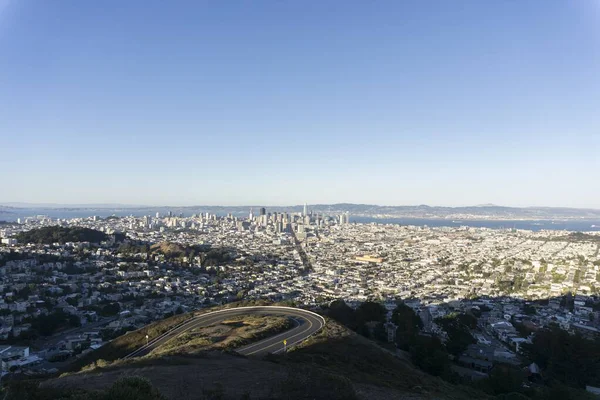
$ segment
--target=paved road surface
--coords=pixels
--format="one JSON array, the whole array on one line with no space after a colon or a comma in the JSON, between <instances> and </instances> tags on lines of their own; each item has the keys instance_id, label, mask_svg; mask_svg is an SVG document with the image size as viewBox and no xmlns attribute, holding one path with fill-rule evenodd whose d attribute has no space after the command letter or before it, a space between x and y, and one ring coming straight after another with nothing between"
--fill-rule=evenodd
<instances>
[{"instance_id":1,"label":"paved road surface","mask_svg":"<svg viewBox=\"0 0 600 400\"><path fill-rule=\"evenodd\" d=\"M280 353L284 351L283 341L287 340L287 349L301 342L320 330L325 324L325 320L317 314L306 310L290 307L268 306L257 306L255 307L240 307L216 311L197 316L182 323L156 338L150 338L149 343L129 354L125 358L144 356L172 339L198 327L205 327L232 317L248 315L266 315L283 316L293 319L295 326L291 329L238 349L237 352L243 355L250 356L264 355L270 353Z\"/></svg>"}]
</instances>

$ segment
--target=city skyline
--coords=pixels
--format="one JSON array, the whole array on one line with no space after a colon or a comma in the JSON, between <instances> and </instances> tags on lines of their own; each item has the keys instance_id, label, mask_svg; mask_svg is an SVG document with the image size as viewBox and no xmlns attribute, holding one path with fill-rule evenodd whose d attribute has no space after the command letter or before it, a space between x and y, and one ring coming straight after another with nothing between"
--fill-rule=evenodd
<instances>
[{"instance_id":1,"label":"city skyline","mask_svg":"<svg viewBox=\"0 0 600 400\"><path fill-rule=\"evenodd\" d=\"M452 206L490 203L514 206L555 206L600 209L600 188L593 184L593 171L600 171L600 118L596 112L600 99L600 7L597 1L526 3L442 3L356 2L303 4L288 2L258 2L250 4L205 3L185 1L166 7L160 2L36 2L25 0L0 3L0 122L2 186L0 202L171 204L293 204L296 199L310 203L423 204Z\"/></svg>"},{"instance_id":2,"label":"city skyline","mask_svg":"<svg viewBox=\"0 0 600 400\"><path fill-rule=\"evenodd\" d=\"M600 394L600 140L600 0L462 1L337 0L329 1L0 0L0 396L2 400L59 399L189 400L203 398L368 400L404 398L469 399L591 399Z\"/></svg>"}]
</instances>

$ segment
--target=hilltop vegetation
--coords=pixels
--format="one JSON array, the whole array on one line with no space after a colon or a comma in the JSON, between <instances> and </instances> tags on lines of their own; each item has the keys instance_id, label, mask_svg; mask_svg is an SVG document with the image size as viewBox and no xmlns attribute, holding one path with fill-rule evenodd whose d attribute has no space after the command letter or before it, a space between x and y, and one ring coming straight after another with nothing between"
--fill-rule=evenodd
<instances>
[{"instance_id":1,"label":"hilltop vegetation","mask_svg":"<svg viewBox=\"0 0 600 400\"><path fill-rule=\"evenodd\" d=\"M574 336L570 337L560 330L550 330L533 343L528 352L546 370L548 381L534 387L522 386L523 377L520 369L502 365L497 366L488 378L466 387L450 370L449 356L458 354L473 340L468 331L477 322L473 315L462 313L451 314L436 321L448 334L447 341L441 342L438 337L418 334L422 322L407 305L400 304L391 317L398 326L397 344L409 352L400 354L382 338L379 324L384 319L383 308L377 303L367 302L355 311L339 300L327 310L329 315L345 322L352 330L328 318L324 329L300 345L289 349L288 354L267 356L263 359L236 355L230 351L239 346L287 328L285 319L251 316L233 319L191 331L172 340L145 357L122 360L118 359L145 343L145 334L153 338L194 314L181 314L120 337L82 358L72 371L80 372L65 374L42 385L50 389L63 388L71 392L94 390L105 394L121 376L141 376L150 381L165 399L189 400L196 399L329 399L333 400L372 399L490 399L504 400L516 398L578 400L591 398L585 391L565 386L579 386L597 375L598 352ZM248 302L224 305L218 308L265 304ZM210 312L215 308L207 308L198 313Z\"/></svg>"},{"instance_id":2,"label":"hilltop vegetation","mask_svg":"<svg viewBox=\"0 0 600 400\"><path fill-rule=\"evenodd\" d=\"M600 235L580 232L572 232L567 235L557 237L550 239L553 241L581 242L593 242L600 243Z\"/></svg>"},{"instance_id":3,"label":"hilltop vegetation","mask_svg":"<svg viewBox=\"0 0 600 400\"><path fill-rule=\"evenodd\" d=\"M156 255L162 255L167 260L176 261L180 261L184 259L190 261L195 259L199 261L200 265L204 267L209 266L218 265L231 260L231 250L226 248L213 248L209 245L183 245L171 242L162 242L153 244L142 242L133 242L129 241L124 243L118 248L118 252L128 257L134 257L141 254Z\"/></svg>"},{"instance_id":4,"label":"hilltop vegetation","mask_svg":"<svg viewBox=\"0 0 600 400\"><path fill-rule=\"evenodd\" d=\"M192 334L188 339L185 335L146 357L108 362L99 359L115 360L145 342L146 331L156 335L190 316L186 313L149 326L116 339L82 359L79 365L90 364L77 373L66 374L45 384L49 387L61 387L106 390L121 376L141 375L151 381L167 399L280 399L328 399L335 400L405 398L410 399L487 399L487 395L474 389L454 385L420 371L373 342L330 320L322 332L284 355L268 355L265 360L229 354L229 346L210 346L208 342L217 330L206 336L210 327ZM258 336L250 341L261 337L261 325L251 318L238 326L239 321L233 321L231 334L240 335L240 329L254 328ZM379 310L367 308L359 319L368 319L367 313L379 314ZM272 319L278 329L286 329L281 320ZM194 352L178 342L189 340ZM263 324L263 333L274 334Z\"/></svg>"},{"instance_id":5,"label":"hilltop vegetation","mask_svg":"<svg viewBox=\"0 0 600 400\"><path fill-rule=\"evenodd\" d=\"M423 322L413 309L400 302L392 314L392 321L397 326L396 337L396 344L399 349L408 352L412 364L431 375L453 384L461 383L500 399L516 398L542 400L552 399L571 400L593 399L591 394L585 392L586 384L600 386L600 340L588 340L577 334L572 335L553 324L539 331L530 345L524 344L526 360L522 366L515 366L499 363L491 371L489 377L473 382L463 379L453 371L450 359L458 357L466 350L469 345L476 342L470 332L477 326L477 317L471 312L454 312L433 321L446 333L443 341L441 335L421 333ZM340 299L331 303L326 314L363 336L371 338L385 346L388 340L381 332L383 307L378 302L363 302L355 311ZM534 385L523 385L527 380L522 368L535 361L543 371L543 378ZM352 346L352 354L357 352L358 346ZM531 313L536 311L530 307L524 311Z\"/></svg>"},{"instance_id":6,"label":"hilltop vegetation","mask_svg":"<svg viewBox=\"0 0 600 400\"><path fill-rule=\"evenodd\" d=\"M109 235L103 232L92 229L81 227L72 227L50 226L30 230L28 231L19 233L16 237L19 243L51 244L56 243L63 244L69 242L82 242L99 243L109 239Z\"/></svg>"}]
</instances>

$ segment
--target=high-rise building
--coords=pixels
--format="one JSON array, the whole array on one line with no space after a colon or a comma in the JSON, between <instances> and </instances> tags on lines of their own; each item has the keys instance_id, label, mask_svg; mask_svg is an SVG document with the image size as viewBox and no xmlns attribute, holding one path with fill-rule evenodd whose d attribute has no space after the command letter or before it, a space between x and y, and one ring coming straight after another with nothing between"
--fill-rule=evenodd
<instances>
[{"instance_id":1,"label":"high-rise building","mask_svg":"<svg viewBox=\"0 0 600 400\"><path fill-rule=\"evenodd\" d=\"M345 212L347 213L340 214L339 217L339 221L340 225L348 224L349 222L349 212Z\"/></svg>"},{"instance_id":2,"label":"high-rise building","mask_svg":"<svg viewBox=\"0 0 600 400\"><path fill-rule=\"evenodd\" d=\"M307 205L308 204L304 203L303 216L307 216L308 215L307 210Z\"/></svg>"},{"instance_id":3,"label":"high-rise building","mask_svg":"<svg viewBox=\"0 0 600 400\"><path fill-rule=\"evenodd\" d=\"M253 214L253 210L251 207L249 215L249 220L252 220L254 216Z\"/></svg>"},{"instance_id":4,"label":"high-rise building","mask_svg":"<svg viewBox=\"0 0 600 400\"><path fill-rule=\"evenodd\" d=\"M260 210L260 214L261 216L266 215L266 209L263 207L261 207Z\"/></svg>"}]
</instances>

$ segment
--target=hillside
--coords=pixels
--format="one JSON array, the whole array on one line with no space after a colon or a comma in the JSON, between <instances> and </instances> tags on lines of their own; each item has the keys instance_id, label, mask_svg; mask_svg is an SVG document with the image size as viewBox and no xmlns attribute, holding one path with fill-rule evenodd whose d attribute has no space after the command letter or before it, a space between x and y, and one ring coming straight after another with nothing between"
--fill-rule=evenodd
<instances>
[{"instance_id":1,"label":"hillside","mask_svg":"<svg viewBox=\"0 0 600 400\"><path fill-rule=\"evenodd\" d=\"M109 236L103 232L92 229L80 227L72 227L48 226L19 233L16 237L19 243L51 244L56 243L63 244L69 242L82 242L99 243L109 239Z\"/></svg>"},{"instance_id":2,"label":"hillside","mask_svg":"<svg viewBox=\"0 0 600 400\"><path fill-rule=\"evenodd\" d=\"M319 399L486 399L485 395L473 389L456 386L421 372L408 363L395 357L388 351L328 319L326 329L285 355L270 355L262 359L246 358L227 351L215 351L214 347L192 354L179 342L164 354L153 354L139 359L121 360L111 363L97 362L77 373L64 375L43 383L44 388L107 390L121 377L140 376L146 378L168 399L238 399L242 398L259 399L275 398L298 399L312 398ZM157 332L186 317L180 315L178 320L172 319L167 324L163 321L159 327L147 327ZM144 332L136 332L132 338L142 336Z\"/></svg>"}]
</instances>

